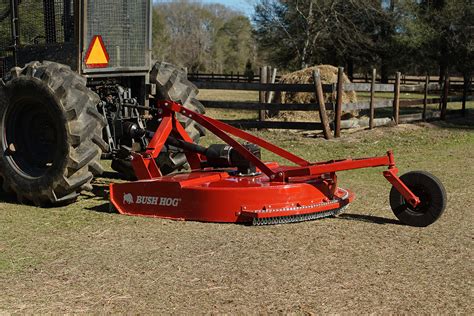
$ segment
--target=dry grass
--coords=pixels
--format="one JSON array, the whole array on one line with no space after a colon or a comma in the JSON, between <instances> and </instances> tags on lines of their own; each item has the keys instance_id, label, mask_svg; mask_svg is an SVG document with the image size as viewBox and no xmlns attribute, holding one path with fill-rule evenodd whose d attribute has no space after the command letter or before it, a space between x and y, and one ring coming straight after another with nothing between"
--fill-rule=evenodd
<instances>
[{"instance_id":1,"label":"dry grass","mask_svg":"<svg viewBox=\"0 0 474 316\"><path fill-rule=\"evenodd\" d=\"M306 68L295 72L283 75L280 80L280 83L291 84L305 84L314 83L313 76L313 71L318 69L320 73L322 84L333 84L337 83L338 73L338 68L331 65L319 65L312 67ZM314 93L289 93L282 93L280 103L317 103ZM357 96L355 91L344 91L342 98L343 103L357 102ZM336 102L336 92L332 93L326 94L325 99L330 102ZM343 78L343 83L352 83L344 73Z\"/></svg>"},{"instance_id":2,"label":"dry grass","mask_svg":"<svg viewBox=\"0 0 474 316\"><path fill-rule=\"evenodd\" d=\"M319 65L312 67L306 68L298 71L283 75L280 80L280 83L291 84L314 84L313 71L317 69L320 73L322 84L333 84L337 83L338 73L338 68L331 65ZM283 92L281 93L277 93L275 98L277 103L296 103L303 104L318 103L314 93L290 92ZM303 111L280 111L276 119L278 120L291 121L305 121L310 122L319 121L319 114L315 112ZM357 93L354 91L343 91L342 96L342 101L345 103L350 103L357 102ZM336 102L336 90L332 93L325 93L324 99L328 102ZM351 111L343 113L343 117L347 119L352 117L356 117L359 115L359 111ZM351 83L347 75L343 74L343 83ZM329 111L330 118L334 117L334 111Z\"/></svg>"},{"instance_id":3,"label":"dry grass","mask_svg":"<svg viewBox=\"0 0 474 316\"><path fill-rule=\"evenodd\" d=\"M422 229L400 225L391 212L388 203L389 186L378 168L339 173L340 184L355 191L357 198L346 213L338 217L297 224L261 227L185 222L122 216L108 211L108 202L103 195L110 178L97 179L94 186L95 191L86 195L78 202L68 207L45 209L19 205L3 194L0 206L0 313L155 313L159 314L246 313L410 313L473 314L472 218L474 161L474 125L472 117L468 120L439 124L404 125L346 134L339 140L327 141L317 138L304 138L300 133L284 131L263 131L258 134L310 160L379 155L389 148L394 148L400 171L423 169L436 174L445 184L448 194L448 207L443 217L432 226ZM264 154L265 159L274 159L270 154Z\"/></svg>"},{"instance_id":4,"label":"dry grass","mask_svg":"<svg viewBox=\"0 0 474 316\"><path fill-rule=\"evenodd\" d=\"M258 102L259 95L257 91L250 91L210 90L201 90L199 94L199 100L228 101ZM206 115L218 119L236 120L237 119L255 119L259 117L257 111L241 110L232 110L210 109L206 109Z\"/></svg>"}]
</instances>

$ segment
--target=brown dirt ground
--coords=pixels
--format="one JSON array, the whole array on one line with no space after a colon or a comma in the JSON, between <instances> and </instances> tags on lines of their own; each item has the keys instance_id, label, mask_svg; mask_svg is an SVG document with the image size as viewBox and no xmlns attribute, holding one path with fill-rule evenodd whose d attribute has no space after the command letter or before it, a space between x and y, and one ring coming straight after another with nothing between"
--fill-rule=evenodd
<instances>
[{"instance_id":1,"label":"brown dirt ground","mask_svg":"<svg viewBox=\"0 0 474 316\"><path fill-rule=\"evenodd\" d=\"M473 314L473 209L474 141L472 129L460 129L455 126L438 128L426 124L392 129L383 128L349 135L338 141L303 138L299 134L266 132L260 134L313 160L341 157L380 154L388 145L396 149L401 170L426 169L438 175L446 186L449 198L448 209L440 221L427 228L421 229L400 225L391 213L388 203L389 186L377 170L352 171L340 174L341 183L356 192L357 198L346 213L338 217L296 224L261 227L173 221L122 216L107 212L107 203L102 196L109 179L99 179L95 185L95 193L87 195L73 206L46 210L16 204L10 199L0 204L0 313L121 313L212 314L217 313L248 314L287 313L307 314L336 313L398 313Z\"/></svg>"}]
</instances>

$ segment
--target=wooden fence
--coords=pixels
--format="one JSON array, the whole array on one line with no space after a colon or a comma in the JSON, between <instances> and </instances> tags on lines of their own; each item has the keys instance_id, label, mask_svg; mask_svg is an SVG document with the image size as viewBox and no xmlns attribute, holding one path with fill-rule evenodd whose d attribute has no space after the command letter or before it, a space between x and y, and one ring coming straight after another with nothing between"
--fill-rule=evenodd
<instances>
[{"instance_id":1,"label":"wooden fence","mask_svg":"<svg viewBox=\"0 0 474 316\"><path fill-rule=\"evenodd\" d=\"M439 76L422 76L413 75L409 75L401 74L401 84L405 85L406 84L423 84L427 77L429 78L429 82L439 82L440 78ZM361 83L370 83L372 76L368 74L355 74L351 81ZM464 83L463 77L450 76L450 83L456 85L460 85ZM395 83L395 76L390 76L388 79L389 83ZM380 78L377 78L378 82ZM472 77L471 80L472 83Z\"/></svg>"},{"instance_id":2,"label":"wooden fence","mask_svg":"<svg viewBox=\"0 0 474 316\"><path fill-rule=\"evenodd\" d=\"M260 74L255 74L252 76L246 76L245 74L238 72L232 72L224 74L214 73L201 73L197 72L195 73L189 73L188 76L189 80L194 81L219 82L251 82L256 83L260 82ZM407 75L401 74L401 85L410 84L424 84L425 82L426 76ZM351 81L355 83L371 83L372 79L372 76L365 74L355 74L353 79ZM461 90L464 83L464 79L461 77L450 77L451 90L460 87ZM431 83L435 83L439 82L439 76L428 76L429 82ZM388 78L389 83L395 83L396 77L392 76ZM278 74L276 78L276 82L282 77ZM380 78L376 78L376 83L380 83ZM470 85L472 87L473 78L471 78Z\"/></svg>"},{"instance_id":3,"label":"wooden fence","mask_svg":"<svg viewBox=\"0 0 474 316\"><path fill-rule=\"evenodd\" d=\"M191 81L219 82L235 82L239 83L240 82L244 83L247 82L254 83L258 83L261 81L260 74L247 75L238 72L234 73L232 72L227 74L207 73L188 73L188 79ZM277 81L281 78L277 75L276 79Z\"/></svg>"},{"instance_id":4,"label":"wooden fence","mask_svg":"<svg viewBox=\"0 0 474 316\"><path fill-rule=\"evenodd\" d=\"M441 85L437 83L430 83L429 78L425 78L424 84L406 85L401 84L402 75L398 72L395 77L394 83L386 84L375 83L376 73L374 68L370 83L354 83L344 84L343 79L343 68L339 67L337 84L321 84L318 71L313 73L315 84L288 84L270 83L276 80L276 75L270 76L267 67L260 69L259 82L223 81L199 79L190 76L191 80L201 89L259 91L259 102L221 101L202 101L205 107L210 108L249 110L258 111L258 120L223 120L230 124L242 128L258 128L318 130L323 131L326 138L330 138L332 134L336 137L340 137L342 112L358 110L369 110L369 128L374 128L375 115L376 109L391 108L391 116L393 124L437 118L445 119L449 102L462 102L461 114L466 114L466 102L474 99L470 92L469 83L464 83L462 95L450 95L450 79L446 78L445 82ZM317 111L320 122L296 122L268 121L266 114L270 111ZM276 103L272 102L272 95L276 92L299 92L314 93L317 103L310 104ZM353 103L342 103L342 96L345 91L368 92L370 95L369 100ZM421 93L425 96L419 99L401 100L400 93L413 92ZM423 106L421 113L400 115L400 108L415 107ZM324 93L332 93L336 91L336 101L332 103L324 101ZM393 93L393 99L376 99L376 92ZM326 113L327 110L335 112L335 120L330 123ZM439 104L439 111L428 111L428 104ZM439 98L430 98L429 94L433 91L441 91ZM328 128L332 125L332 133Z\"/></svg>"}]
</instances>

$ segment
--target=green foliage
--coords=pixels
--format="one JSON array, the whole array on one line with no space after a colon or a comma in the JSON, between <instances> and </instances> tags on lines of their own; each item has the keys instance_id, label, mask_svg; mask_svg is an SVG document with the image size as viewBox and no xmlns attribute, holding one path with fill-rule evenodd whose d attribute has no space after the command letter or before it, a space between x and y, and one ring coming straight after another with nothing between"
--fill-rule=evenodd
<instances>
[{"instance_id":1,"label":"green foliage","mask_svg":"<svg viewBox=\"0 0 474 316\"><path fill-rule=\"evenodd\" d=\"M223 70L237 72L242 72L249 56L252 54L252 30L250 22L245 16L235 16L227 21L218 31L216 35L216 41L214 49L217 58L216 62L220 65L222 65Z\"/></svg>"},{"instance_id":2,"label":"green foliage","mask_svg":"<svg viewBox=\"0 0 474 316\"><path fill-rule=\"evenodd\" d=\"M355 63L357 70L364 71L375 66L380 69L379 73L385 81L394 71L405 71L421 73L432 72L437 68L443 73L447 68L462 73L472 73L473 65L473 25L474 17L472 1L466 0L444 1L440 0L260 0L255 5L254 23L259 52L269 62L282 68L290 70L303 68L309 65L324 63L346 66L351 70Z\"/></svg>"},{"instance_id":3,"label":"green foliage","mask_svg":"<svg viewBox=\"0 0 474 316\"><path fill-rule=\"evenodd\" d=\"M337 64L341 64L350 60L369 61L373 58L377 39L384 24L390 23L391 19L381 7L380 2L371 0L353 1L340 0L302 1L292 0L288 1L272 0L262 0L257 3L254 19L259 47L261 51L269 51L268 58L280 66L298 69L313 64L323 62Z\"/></svg>"},{"instance_id":4,"label":"green foliage","mask_svg":"<svg viewBox=\"0 0 474 316\"><path fill-rule=\"evenodd\" d=\"M42 1L30 0L24 0L18 3L18 7L20 19L19 27L20 39L20 44L25 45L43 41L44 43L44 26L43 3ZM7 47L12 46L11 21L10 1L4 1L0 3L0 56L5 56ZM62 23L59 19L56 23Z\"/></svg>"},{"instance_id":5,"label":"green foliage","mask_svg":"<svg viewBox=\"0 0 474 316\"><path fill-rule=\"evenodd\" d=\"M424 1L407 0L402 3L402 7L407 13L401 23L403 30L399 36L399 40L403 45L409 49L412 54L411 59L412 64L416 64L425 63L424 71L434 70L427 65L438 65L440 73L442 74L449 69L463 73L472 73L474 56L473 28L474 14L474 9L472 1L462 0L444 1L438 0Z\"/></svg>"},{"instance_id":6,"label":"green foliage","mask_svg":"<svg viewBox=\"0 0 474 316\"><path fill-rule=\"evenodd\" d=\"M213 4L205 4L183 0L173 1L173 2L156 4L154 8L153 20L153 54L155 58L168 61L183 67L187 67L190 72L243 72L248 58L253 58L253 50L252 27L248 18L240 13L221 5Z\"/></svg>"},{"instance_id":7,"label":"green foliage","mask_svg":"<svg viewBox=\"0 0 474 316\"><path fill-rule=\"evenodd\" d=\"M11 45L11 37L10 22L10 7L9 3L1 2L0 5L0 56L4 56L6 52L5 51L5 50L7 46Z\"/></svg>"},{"instance_id":8,"label":"green foliage","mask_svg":"<svg viewBox=\"0 0 474 316\"><path fill-rule=\"evenodd\" d=\"M248 59L245 68L244 75L250 83L254 78L254 76L255 74L253 70L252 64L250 59Z\"/></svg>"},{"instance_id":9,"label":"green foliage","mask_svg":"<svg viewBox=\"0 0 474 316\"><path fill-rule=\"evenodd\" d=\"M170 40L169 36L166 31L165 21L165 17L161 11L155 9L152 13L152 49L154 56L163 56L168 53L169 46L170 44Z\"/></svg>"}]
</instances>

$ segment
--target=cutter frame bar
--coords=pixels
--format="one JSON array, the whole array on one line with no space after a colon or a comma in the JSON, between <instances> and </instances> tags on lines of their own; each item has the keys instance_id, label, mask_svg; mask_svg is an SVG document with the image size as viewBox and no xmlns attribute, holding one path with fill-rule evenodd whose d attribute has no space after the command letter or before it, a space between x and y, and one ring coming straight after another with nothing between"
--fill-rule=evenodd
<instances>
[{"instance_id":1,"label":"cutter frame bar","mask_svg":"<svg viewBox=\"0 0 474 316\"><path fill-rule=\"evenodd\" d=\"M194 120L228 144L233 147L244 157L253 163L263 173L268 177L270 182L289 183L303 179L307 180L318 179L324 176L331 179L335 190L337 179L335 173L341 171L365 168L387 166L388 170L383 173L384 177L396 188L409 204L415 207L420 203L420 199L403 183L397 175L398 170L395 166L393 151L388 151L385 156L353 159L334 160L312 163L260 138L231 126L188 109L176 102L170 101L157 101L157 109L161 116L162 120L145 153L133 153L132 166L139 180L148 180L161 177L162 175L155 161L164 145L168 136L172 135L186 142L192 142L192 140L176 117L177 112ZM230 135L234 136L259 146L297 165L298 166L281 166L274 168L259 159L232 137ZM203 157L197 153L187 152L185 153L192 170L200 170Z\"/></svg>"}]
</instances>

